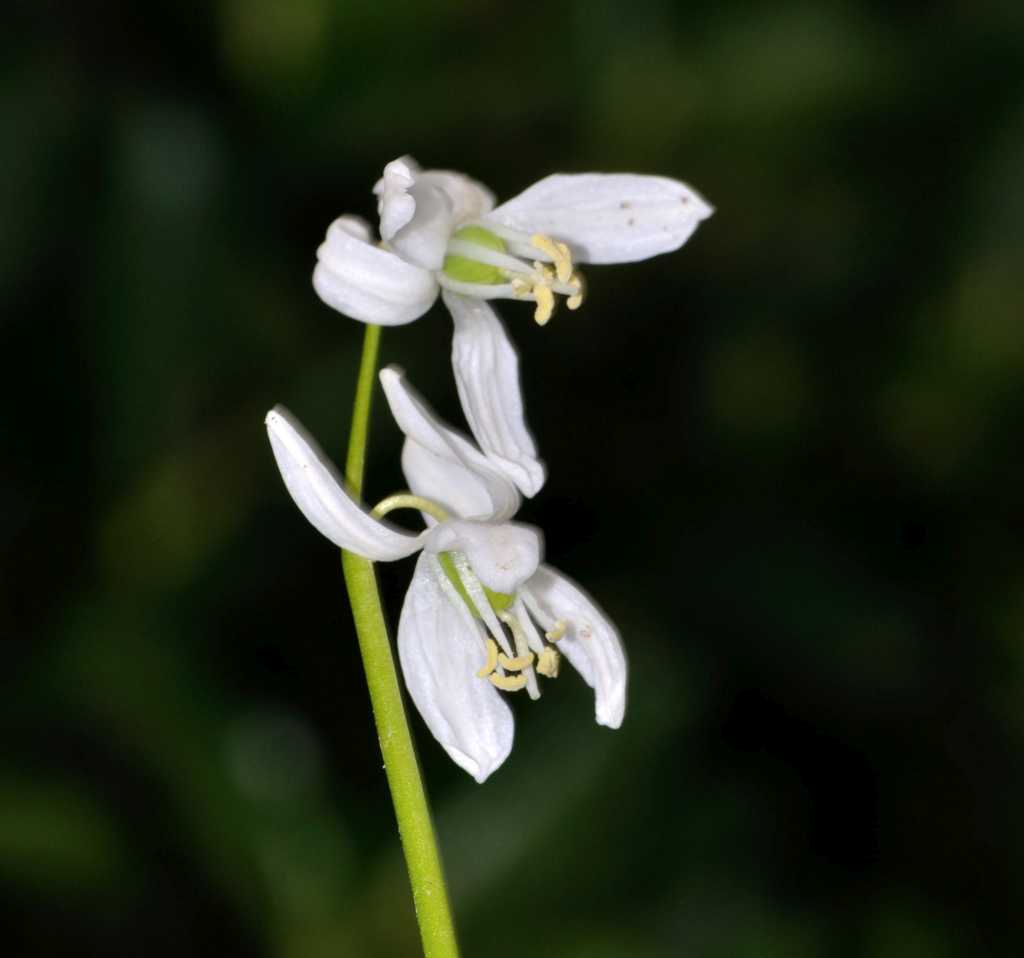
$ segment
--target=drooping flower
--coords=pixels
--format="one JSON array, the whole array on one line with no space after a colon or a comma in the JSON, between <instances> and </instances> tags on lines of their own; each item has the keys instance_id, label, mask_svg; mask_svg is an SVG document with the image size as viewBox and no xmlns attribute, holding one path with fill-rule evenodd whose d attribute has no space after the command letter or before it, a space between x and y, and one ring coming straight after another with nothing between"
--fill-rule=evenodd
<instances>
[{"instance_id":1,"label":"drooping flower","mask_svg":"<svg viewBox=\"0 0 1024 958\"><path fill-rule=\"evenodd\" d=\"M521 502L518 491L496 463L463 436L437 419L396 368L388 367L379 374L393 415L406 437L401 462L410 491L385 498L372 510L366 510L349 495L332 464L290 413L278 406L265 419L275 458L292 498L312 525L336 545L375 561L392 561L420 552L399 620L398 654L410 696L433 735L456 763L481 783L502 764L511 749L514 731L513 716L503 694L523 689L535 700L540 694L538 676L555 679L563 655L594 690L596 722L618 729L625 711L627 665L619 636L612 622L576 584L541 561L542 537L536 528L511 521ZM428 525L421 533L408 533L381 519L397 508L419 509Z\"/></svg>"},{"instance_id":2,"label":"drooping flower","mask_svg":"<svg viewBox=\"0 0 1024 958\"><path fill-rule=\"evenodd\" d=\"M452 171L423 170L408 156L389 162L373 191L377 194L381 244L373 245L370 225L356 216L342 216L332 223L319 250L312 283L325 303L356 320L381 325L406 324L426 313L440 292L455 324L452 358L458 393L470 428L481 449L507 473L523 493L531 497L542 487L546 474L525 421L519 383L517 355L488 300L503 298L534 302L534 319L543 326L550 318L560 295L571 310L581 306L585 285L576 263L606 264L637 261L679 248L713 209L686 184L669 178L631 174L557 174L546 177L497 208L491 191L465 175Z\"/></svg>"}]
</instances>

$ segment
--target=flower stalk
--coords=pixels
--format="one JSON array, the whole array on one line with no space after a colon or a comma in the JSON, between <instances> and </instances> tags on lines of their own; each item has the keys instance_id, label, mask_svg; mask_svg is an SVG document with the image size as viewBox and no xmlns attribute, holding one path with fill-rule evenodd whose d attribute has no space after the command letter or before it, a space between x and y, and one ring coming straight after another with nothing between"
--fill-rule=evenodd
<instances>
[{"instance_id":1,"label":"flower stalk","mask_svg":"<svg viewBox=\"0 0 1024 958\"><path fill-rule=\"evenodd\" d=\"M386 772L410 880L425 958L458 958L459 953L446 883L431 815L405 711L379 593L373 563L343 549L341 559ZM367 325L356 391L346 464L346 482L352 494L358 498L362 491L370 413L380 339L380 326Z\"/></svg>"}]
</instances>

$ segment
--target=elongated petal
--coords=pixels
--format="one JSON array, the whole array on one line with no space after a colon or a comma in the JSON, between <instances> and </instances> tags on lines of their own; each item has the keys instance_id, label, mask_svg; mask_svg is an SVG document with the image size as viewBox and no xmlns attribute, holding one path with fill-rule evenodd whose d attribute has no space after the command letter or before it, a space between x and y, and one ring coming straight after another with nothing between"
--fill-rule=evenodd
<instances>
[{"instance_id":1,"label":"elongated petal","mask_svg":"<svg viewBox=\"0 0 1024 958\"><path fill-rule=\"evenodd\" d=\"M413 158L406 156L393 161L385 167L383 175L373 188L378 197L381 236L397 254L410 263L429 270L439 270L443 263L446 246L456 222L454 205L445 188L445 181L423 176Z\"/></svg>"},{"instance_id":2,"label":"elongated petal","mask_svg":"<svg viewBox=\"0 0 1024 958\"><path fill-rule=\"evenodd\" d=\"M518 356L501 321L487 302L446 291L442 295L454 321L452 360L456 383L464 413L474 436L484 453L510 477L525 495L533 497L542 487L546 478L546 469L538 458L536 445L526 425L519 377Z\"/></svg>"},{"instance_id":3,"label":"elongated petal","mask_svg":"<svg viewBox=\"0 0 1024 958\"><path fill-rule=\"evenodd\" d=\"M461 173L445 170L428 170L418 174L418 181L441 189L449 199L455 224L483 217L493 209L495 204L495 197L485 186Z\"/></svg>"},{"instance_id":4,"label":"elongated petal","mask_svg":"<svg viewBox=\"0 0 1024 958\"><path fill-rule=\"evenodd\" d=\"M415 214L411 221L394 235L390 241L390 247L404 259L417 266L433 271L439 270L443 265L446 247L454 228L454 217L451 205L443 191L427 183L417 182L409 189L409 196L413 197L416 205Z\"/></svg>"},{"instance_id":5,"label":"elongated petal","mask_svg":"<svg viewBox=\"0 0 1024 958\"><path fill-rule=\"evenodd\" d=\"M447 507L454 515L469 518L507 519L516 513L521 500L515 486L481 453L464 437L438 419L407 381L399 367L390 366L380 371L380 379L395 420L408 439L442 462L433 461L416 450L403 453L403 467L412 490Z\"/></svg>"},{"instance_id":6,"label":"elongated petal","mask_svg":"<svg viewBox=\"0 0 1024 958\"><path fill-rule=\"evenodd\" d=\"M366 244L373 244L373 231L369 223L362 217L351 214L347 214L337 218L329 228L329 233L332 228L342 231L354 239Z\"/></svg>"},{"instance_id":7,"label":"elongated petal","mask_svg":"<svg viewBox=\"0 0 1024 958\"><path fill-rule=\"evenodd\" d=\"M413 321L429 309L437 294L437 283L430 272L408 263L395 254L370 244L368 227L358 218L343 216L333 222L317 252L318 262L313 274L313 284L317 293L326 304L351 318L378 325L398 325Z\"/></svg>"},{"instance_id":8,"label":"elongated petal","mask_svg":"<svg viewBox=\"0 0 1024 958\"><path fill-rule=\"evenodd\" d=\"M530 526L512 522L496 523L453 520L439 524L428 532L424 545L425 551L437 553L455 551L465 554L474 573L487 588L499 593L514 594L525 581L534 575L539 563L542 549L542 539L538 530Z\"/></svg>"},{"instance_id":9,"label":"elongated petal","mask_svg":"<svg viewBox=\"0 0 1024 958\"><path fill-rule=\"evenodd\" d=\"M453 459L436 455L412 439L406 439L402 451L402 468L409 488L413 493L441 506L449 515L470 518L489 518L493 513L494 505L486 484L481 478ZM428 524L433 524L434 520L425 515Z\"/></svg>"},{"instance_id":10,"label":"elongated petal","mask_svg":"<svg viewBox=\"0 0 1024 958\"><path fill-rule=\"evenodd\" d=\"M567 631L556 646L595 691L595 710L597 723L616 729L621 725L626 704L627 662L618 632L613 623L577 584L550 566L541 565L526 586L533 600L555 618L567 622Z\"/></svg>"},{"instance_id":11,"label":"elongated petal","mask_svg":"<svg viewBox=\"0 0 1024 958\"><path fill-rule=\"evenodd\" d=\"M511 710L492 683L475 675L486 660L485 641L479 623L474 619L433 556L425 553L418 559L414 576L405 598L398 629L398 653L409 694L432 734L456 763L480 783L504 762L513 744L514 722Z\"/></svg>"},{"instance_id":12,"label":"elongated petal","mask_svg":"<svg viewBox=\"0 0 1024 958\"><path fill-rule=\"evenodd\" d=\"M684 183L669 178L631 174L557 174L544 178L516 197L492 211L486 218L525 232L546 234L569 244L577 261L597 264L636 261L677 249L690 237L700 221L710 216L713 210L697 193Z\"/></svg>"},{"instance_id":13,"label":"elongated petal","mask_svg":"<svg viewBox=\"0 0 1024 958\"><path fill-rule=\"evenodd\" d=\"M389 242L395 234L412 220L416 210L416 201L409 193L419 173L419 168L412 156L402 156L388 163L385 167L381 177L373 187L373 192L378 198L378 209L380 232L383 240Z\"/></svg>"},{"instance_id":14,"label":"elongated petal","mask_svg":"<svg viewBox=\"0 0 1024 958\"><path fill-rule=\"evenodd\" d=\"M310 523L335 545L374 561L395 560L411 554L421 548L423 535L410 535L372 517L347 493L333 465L297 420L283 407L277 406L266 416L266 425L273 452L286 486L296 504Z\"/></svg>"}]
</instances>

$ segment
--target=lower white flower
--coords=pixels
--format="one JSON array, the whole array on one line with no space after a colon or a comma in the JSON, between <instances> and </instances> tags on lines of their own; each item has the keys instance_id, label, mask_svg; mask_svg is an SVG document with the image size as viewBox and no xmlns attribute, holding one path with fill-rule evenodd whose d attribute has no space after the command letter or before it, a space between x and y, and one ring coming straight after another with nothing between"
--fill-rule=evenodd
<instances>
[{"instance_id":1,"label":"lower white flower","mask_svg":"<svg viewBox=\"0 0 1024 958\"><path fill-rule=\"evenodd\" d=\"M544 483L545 473L524 418L516 353L488 300L505 298L533 302L535 320L543 326L551 317L560 296L572 310L583 304L584 281L576 265L633 262L679 248L713 209L683 182L663 177L628 174L557 174L548 176L499 207L488 189L458 172L420 169L410 156L389 162L374 190L378 197L381 245L373 245L370 225L356 216L343 216L332 223L320 248L312 282L318 294L330 306L355 319L379 325L406 324L427 312L440 291L455 323L452 358L458 392L469 426L481 449L499 463L525 495L534 495Z\"/></svg>"},{"instance_id":2,"label":"lower white flower","mask_svg":"<svg viewBox=\"0 0 1024 958\"><path fill-rule=\"evenodd\" d=\"M276 407L265 419L272 448L287 488L306 518L335 545L375 561L391 561L420 552L399 621L398 652L409 693L428 727L455 762L481 783L502 764L511 749L514 730L512 713L502 694L522 690L535 700L540 694L538 676L555 679L563 655L594 690L596 722L618 729L625 711L627 664L619 636L612 622L576 584L541 561L542 537L535 528L511 521L520 504L520 494L499 468L464 437L438 420L393 366L379 374L392 412L406 437L401 461L410 492L389 496L368 512L347 493L339 475L315 442L283 407ZM419 509L428 526L420 533L405 532L381 519L398 508Z\"/></svg>"}]
</instances>

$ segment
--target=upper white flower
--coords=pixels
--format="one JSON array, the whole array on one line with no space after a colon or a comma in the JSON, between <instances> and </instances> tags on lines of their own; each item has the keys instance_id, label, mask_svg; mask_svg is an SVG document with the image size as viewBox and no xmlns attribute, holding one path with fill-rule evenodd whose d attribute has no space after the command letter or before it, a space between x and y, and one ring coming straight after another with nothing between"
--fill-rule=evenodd
<instances>
[{"instance_id":1,"label":"upper white flower","mask_svg":"<svg viewBox=\"0 0 1024 958\"><path fill-rule=\"evenodd\" d=\"M455 323L452 358L458 392L469 426L481 449L499 465L525 494L532 497L544 484L545 472L523 414L516 353L488 300L504 298L533 301L537 323L546 324L560 295L571 310L581 306L585 289L576 263L601 264L641 260L679 248L713 209L686 184L669 178L631 174L557 174L546 177L499 207L487 188L459 172L420 169L408 155L390 162L373 190L377 196L381 244L373 245L370 226L357 216L342 216L332 223L319 250L312 283L326 304L353 318L382 326L409 323L428 311L440 291Z\"/></svg>"},{"instance_id":2,"label":"upper white flower","mask_svg":"<svg viewBox=\"0 0 1024 958\"><path fill-rule=\"evenodd\" d=\"M563 654L595 691L596 722L617 729L625 710L627 666L618 633L609 619L575 583L541 561L542 537L535 528L510 521L520 505L520 495L496 463L464 437L437 419L396 368L383 369L380 376L392 413L406 437L401 462L411 493L390 496L368 512L348 494L333 466L302 426L281 406L268 413L266 423L273 452L289 492L307 519L334 544L375 561L396 560L420 551L399 621L398 651L408 691L428 727L454 761L481 783L502 764L511 749L514 730L512 713L501 693L525 688L532 699L540 696L537 675L555 678ZM422 510L428 527L419 533L405 532L379 518L398 507Z\"/></svg>"}]
</instances>

